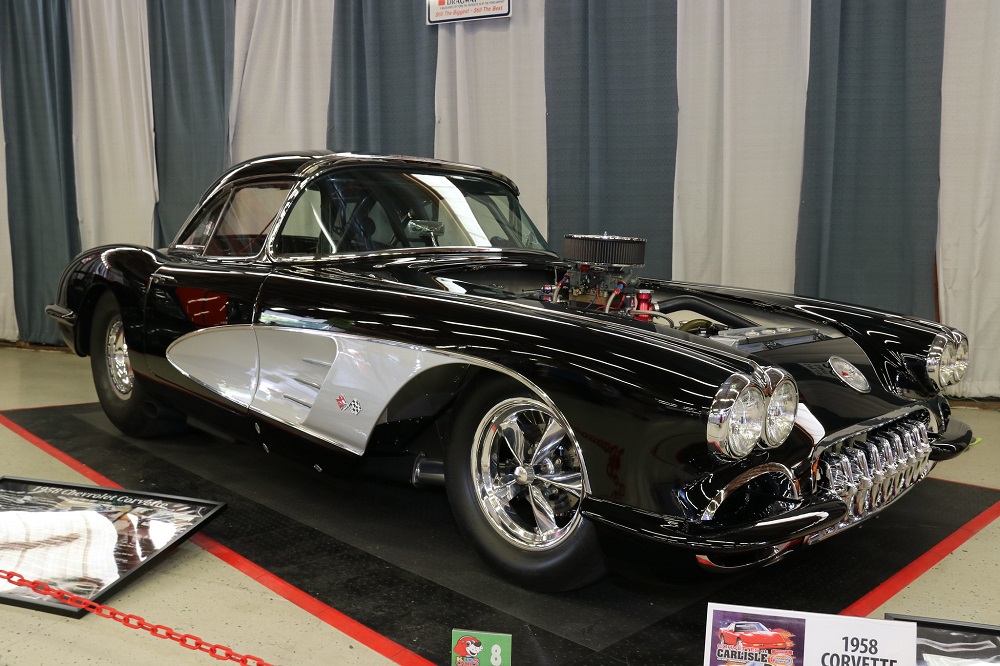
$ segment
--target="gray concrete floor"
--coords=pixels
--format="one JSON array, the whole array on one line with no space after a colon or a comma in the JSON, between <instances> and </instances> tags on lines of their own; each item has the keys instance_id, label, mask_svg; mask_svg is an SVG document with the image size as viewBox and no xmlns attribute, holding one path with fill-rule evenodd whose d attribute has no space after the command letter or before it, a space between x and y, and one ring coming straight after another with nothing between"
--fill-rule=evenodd
<instances>
[{"instance_id":1,"label":"gray concrete floor","mask_svg":"<svg viewBox=\"0 0 1000 666\"><path fill-rule=\"evenodd\" d=\"M178 548L149 575L143 576L109 599L108 604L121 611L231 649L240 654L257 656L269 663L289 665L349 664L366 665L394 663L354 640L189 541ZM146 632L129 629L112 620L90 615L80 619L66 618L36 610L0 605L0 666L27 666L57 664L148 665L156 664L205 665L220 662L207 655L185 649L172 641L154 638ZM90 375L89 361L63 352L0 348L0 410L97 401ZM8 429L0 425L0 476L14 476L93 485L90 481Z\"/></svg>"},{"instance_id":2,"label":"gray concrete floor","mask_svg":"<svg viewBox=\"0 0 1000 666\"><path fill-rule=\"evenodd\" d=\"M192 543L185 543L152 573L132 583L108 602L117 609L227 647L241 654L252 654L274 664L376 664L392 662ZM0 604L0 665L91 664L212 664L211 657L183 649L171 641L159 640L142 631L131 631L112 621L92 616L72 619ZM876 618L887 612L1000 625L1000 519L983 528L871 613ZM96 401L88 361L66 353L0 347L0 410ZM934 477L1000 489L1000 411L956 406L955 416L970 424L983 441L959 459L937 466ZM11 430L0 425L0 474L67 482L92 483Z\"/></svg>"}]
</instances>

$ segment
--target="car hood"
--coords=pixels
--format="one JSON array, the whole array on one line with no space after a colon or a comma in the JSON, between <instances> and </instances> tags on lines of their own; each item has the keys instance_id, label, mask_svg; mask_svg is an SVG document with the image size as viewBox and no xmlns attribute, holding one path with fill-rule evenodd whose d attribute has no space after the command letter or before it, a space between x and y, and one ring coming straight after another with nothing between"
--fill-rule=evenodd
<instances>
[{"instance_id":1,"label":"car hood","mask_svg":"<svg viewBox=\"0 0 1000 666\"><path fill-rule=\"evenodd\" d=\"M581 311L566 312L538 300L540 287L556 282L569 265L549 253L525 251L443 251L371 254L308 269L313 277L345 278L348 274L384 287L430 289L457 300L488 298L496 301L495 310L545 309L545 316L554 319L590 320L589 329L614 335L602 337L606 344L620 345L615 351L636 356L648 364L657 362L649 350L649 344L671 351L674 357L696 357L707 370L703 378L721 382L729 373L752 371L752 364L781 366L795 376L803 402L822 412L822 405L837 404L837 415L815 414L828 432L842 423L856 422L897 409L916 399L926 399L933 394L914 377L911 361L926 351L941 325L915 318L818 299L748 289L638 278L636 287L654 289L658 299L693 296L718 306L760 326L812 330L819 333L809 340L747 351L701 336L602 313ZM869 379L871 390L863 394L843 383L828 363L835 355L851 363ZM594 355L596 346L572 352ZM701 409L707 408L709 399L697 401ZM620 342L627 337L636 345ZM571 349L573 342L567 339L564 344Z\"/></svg>"}]
</instances>

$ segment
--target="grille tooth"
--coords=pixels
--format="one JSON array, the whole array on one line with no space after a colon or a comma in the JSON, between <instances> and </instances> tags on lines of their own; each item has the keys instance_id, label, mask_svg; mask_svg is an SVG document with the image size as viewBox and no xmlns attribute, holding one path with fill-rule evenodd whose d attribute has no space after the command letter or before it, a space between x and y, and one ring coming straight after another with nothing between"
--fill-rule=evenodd
<instances>
[{"instance_id":1,"label":"grille tooth","mask_svg":"<svg viewBox=\"0 0 1000 666\"><path fill-rule=\"evenodd\" d=\"M932 450L926 425L922 422L916 423L917 433L918 471L919 478L923 479L930 471L929 457Z\"/></svg>"},{"instance_id":2,"label":"grille tooth","mask_svg":"<svg viewBox=\"0 0 1000 666\"><path fill-rule=\"evenodd\" d=\"M883 489L885 478L885 463L879 447L872 441L862 442L857 448L864 452L869 465L873 485L872 490L873 507L877 508L882 506L884 499Z\"/></svg>"},{"instance_id":3,"label":"grille tooth","mask_svg":"<svg viewBox=\"0 0 1000 666\"><path fill-rule=\"evenodd\" d=\"M919 479L919 460L917 452L916 432L914 427L911 423L902 433L902 439L905 446L905 451L907 463L907 486L911 485Z\"/></svg>"},{"instance_id":4,"label":"grille tooth","mask_svg":"<svg viewBox=\"0 0 1000 666\"><path fill-rule=\"evenodd\" d=\"M899 432L893 431L889 433L889 438L896 461L897 471L895 482L896 492L898 494L906 488L907 484L909 470L907 456L903 439Z\"/></svg>"},{"instance_id":5,"label":"grille tooth","mask_svg":"<svg viewBox=\"0 0 1000 666\"><path fill-rule=\"evenodd\" d=\"M885 479L883 491L886 504L891 501L896 497L898 487L896 482L899 467L896 461L895 453L891 442L886 434L878 438L877 443L880 448L885 461Z\"/></svg>"},{"instance_id":6,"label":"grille tooth","mask_svg":"<svg viewBox=\"0 0 1000 666\"><path fill-rule=\"evenodd\" d=\"M868 517L888 505L927 475L932 465L929 459L931 448L926 422L919 416L910 415L836 444L820 454L818 482L842 498L850 508L849 514L840 524L807 538L808 542L815 542Z\"/></svg>"},{"instance_id":7,"label":"grille tooth","mask_svg":"<svg viewBox=\"0 0 1000 666\"><path fill-rule=\"evenodd\" d=\"M873 481L864 452L860 448L850 447L844 451L844 456L849 463L854 477L856 488L855 500L852 509L854 515L861 516L870 512L872 505L872 499Z\"/></svg>"}]
</instances>

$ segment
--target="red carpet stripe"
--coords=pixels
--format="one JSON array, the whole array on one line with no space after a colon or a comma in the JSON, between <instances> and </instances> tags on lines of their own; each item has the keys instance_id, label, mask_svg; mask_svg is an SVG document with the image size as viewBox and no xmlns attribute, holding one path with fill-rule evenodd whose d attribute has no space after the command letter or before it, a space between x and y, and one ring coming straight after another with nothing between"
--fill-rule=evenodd
<instances>
[{"instance_id":1,"label":"red carpet stripe","mask_svg":"<svg viewBox=\"0 0 1000 666\"><path fill-rule=\"evenodd\" d=\"M1000 502L997 502L964 525L877 587L844 610L839 614L864 617L869 615L950 554L981 530L1000 517Z\"/></svg>"},{"instance_id":2,"label":"red carpet stripe","mask_svg":"<svg viewBox=\"0 0 1000 666\"><path fill-rule=\"evenodd\" d=\"M307 612L356 641L402 666L432 666L432 662L427 660L293 586L220 543L202 534L194 534L190 540L205 550ZM38 448L98 485L114 488L123 487L61 451L0 414L0 424Z\"/></svg>"}]
</instances>

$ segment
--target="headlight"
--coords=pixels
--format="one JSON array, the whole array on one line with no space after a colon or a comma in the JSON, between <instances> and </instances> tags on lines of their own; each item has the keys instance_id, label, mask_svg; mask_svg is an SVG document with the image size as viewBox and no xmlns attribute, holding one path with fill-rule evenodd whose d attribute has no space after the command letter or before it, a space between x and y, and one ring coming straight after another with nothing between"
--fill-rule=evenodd
<instances>
[{"instance_id":1,"label":"headlight","mask_svg":"<svg viewBox=\"0 0 1000 666\"><path fill-rule=\"evenodd\" d=\"M953 335L939 334L934 338L926 360L926 367L928 376L934 385L939 389L958 383L963 377L968 367L969 361L969 345L967 337L958 331L954 331Z\"/></svg>"},{"instance_id":2,"label":"headlight","mask_svg":"<svg viewBox=\"0 0 1000 666\"><path fill-rule=\"evenodd\" d=\"M968 368L969 363L970 351L968 338L961 334L957 345L957 349L954 374L956 383L962 380Z\"/></svg>"},{"instance_id":3,"label":"headlight","mask_svg":"<svg viewBox=\"0 0 1000 666\"><path fill-rule=\"evenodd\" d=\"M729 422L729 448L736 457L744 457L749 454L761 437L765 412L765 402L763 392L755 386L750 386L740 393L731 411Z\"/></svg>"},{"instance_id":4,"label":"headlight","mask_svg":"<svg viewBox=\"0 0 1000 666\"><path fill-rule=\"evenodd\" d=\"M777 383L768 399L765 423L765 440L768 446L775 447L783 443L789 436L793 428L798 404L798 394L796 385L790 378L784 378Z\"/></svg>"},{"instance_id":5,"label":"headlight","mask_svg":"<svg viewBox=\"0 0 1000 666\"><path fill-rule=\"evenodd\" d=\"M709 442L722 454L731 458L742 458L749 454L759 439L763 428L765 412L763 393L747 375L737 373L730 376L720 387L715 396L709 414L707 430Z\"/></svg>"}]
</instances>

